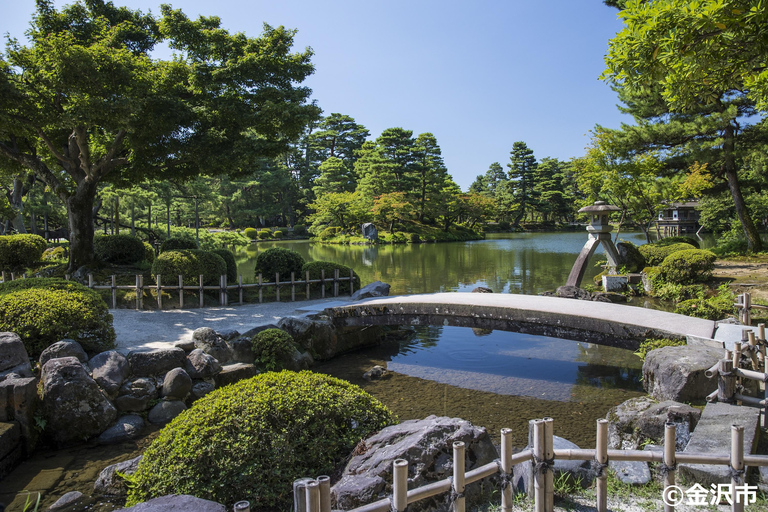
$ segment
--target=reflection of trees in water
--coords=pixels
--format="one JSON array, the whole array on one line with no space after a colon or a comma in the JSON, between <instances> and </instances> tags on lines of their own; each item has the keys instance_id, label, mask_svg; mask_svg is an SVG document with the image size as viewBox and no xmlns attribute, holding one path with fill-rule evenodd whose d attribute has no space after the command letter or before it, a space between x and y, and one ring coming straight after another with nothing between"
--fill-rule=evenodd
<instances>
[{"instance_id":1,"label":"reflection of trees in water","mask_svg":"<svg viewBox=\"0 0 768 512\"><path fill-rule=\"evenodd\" d=\"M576 384L609 389L641 390L642 362L635 354L628 350L588 343L577 343L578 353L576 360L587 364L578 368Z\"/></svg>"},{"instance_id":2,"label":"reflection of trees in water","mask_svg":"<svg viewBox=\"0 0 768 512\"><path fill-rule=\"evenodd\" d=\"M409 339L407 347L413 347L417 346L423 348L429 348L436 347L443 332L443 326L438 326L427 325L423 326L415 326L414 329L415 334Z\"/></svg>"}]
</instances>

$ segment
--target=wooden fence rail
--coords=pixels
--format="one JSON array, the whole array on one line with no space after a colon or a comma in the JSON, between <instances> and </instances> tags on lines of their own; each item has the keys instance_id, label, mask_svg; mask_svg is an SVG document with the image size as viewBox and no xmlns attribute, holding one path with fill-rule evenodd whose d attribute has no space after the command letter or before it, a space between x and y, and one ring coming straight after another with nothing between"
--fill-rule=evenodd
<instances>
[{"instance_id":1,"label":"wooden fence rail","mask_svg":"<svg viewBox=\"0 0 768 512\"><path fill-rule=\"evenodd\" d=\"M226 306L229 302L229 292L237 290L238 304L244 304L244 291L250 288L256 288L258 292L258 302L263 303L263 289L275 287L275 301L281 301L281 289L290 287L291 301L297 300L297 286L307 301L311 296L311 285L320 285L321 298L326 298L326 284L332 284L333 297L339 297L339 283L349 282L349 295L354 293L355 281L352 269L348 277L340 277L338 269L334 269L333 277L326 277L325 270L321 269L320 279L310 279L310 271L306 272L303 280L297 280L294 272L291 272L290 280L281 281L280 273L275 274L273 282L265 282L262 274L258 274L256 283L243 283L243 277L239 274L237 284L228 284L226 275L220 276L219 285L204 285L204 276L199 275L197 285L184 285L184 276L178 275L178 284L162 285L162 275L155 275L155 283L144 284L144 275L135 275L135 284L125 285L118 285L116 275L111 275L111 284L105 285L96 285L92 274L88 275L88 287L95 290L111 290L111 309L117 309L117 290L130 290L136 293L135 309L143 309L143 295L145 290L155 290L157 298L158 309L163 309L163 290L179 294L179 308L184 308L184 292L197 292L199 299L199 308L204 306L204 291L218 291L220 306ZM8 275L4 270L2 274L2 281L6 282ZM13 273L10 274L11 281L20 278Z\"/></svg>"},{"instance_id":2,"label":"wooden fence rail","mask_svg":"<svg viewBox=\"0 0 768 512\"><path fill-rule=\"evenodd\" d=\"M731 471L732 512L743 512L745 503L750 497L745 481L746 466L768 466L768 455L744 455L743 442L744 427L732 424L730 453L718 454L675 452L676 423L667 421L665 427L663 452L636 450L608 450L608 419L597 419L596 449L553 449L553 418L533 420L533 448L512 454L511 429L501 429L501 454L500 459L465 473L465 448L462 442L453 443L453 476L418 488L407 489L408 462L402 458L393 461L392 494L388 497L353 509L348 512L402 512L412 503L448 492L453 512L464 512L465 506L463 493L466 485L501 474L501 511L508 512L512 511L514 496L512 467L517 463L533 461L534 491L534 511L539 512L552 512L554 508L554 482L553 465L555 460L577 460L592 461L597 474L595 488L597 512L607 512L608 487L606 470L609 460L654 462L661 464L661 471L664 476L664 489L662 496L665 512L672 512L679 503L674 501L672 493L681 489L675 486L677 464L682 463L729 466ZM294 510L308 512L331 512L330 486L326 475L314 480L305 478L295 481Z\"/></svg>"}]
</instances>

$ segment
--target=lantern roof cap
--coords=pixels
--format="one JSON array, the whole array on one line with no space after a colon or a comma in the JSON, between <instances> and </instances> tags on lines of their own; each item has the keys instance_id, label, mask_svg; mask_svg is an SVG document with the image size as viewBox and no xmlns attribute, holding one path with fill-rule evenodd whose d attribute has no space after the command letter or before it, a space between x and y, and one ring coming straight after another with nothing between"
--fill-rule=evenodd
<instances>
[{"instance_id":1,"label":"lantern roof cap","mask_svg":"<svg viewBox=\"0 0 768 512\"><path fill-rule=\"evenodd\" d=\"M620 211L622 209L614 205L610 205L603 201L596 201L593 205L587 206L582 208L577 212L580 213L606 212Z\"/></svg>"}]
</instances>

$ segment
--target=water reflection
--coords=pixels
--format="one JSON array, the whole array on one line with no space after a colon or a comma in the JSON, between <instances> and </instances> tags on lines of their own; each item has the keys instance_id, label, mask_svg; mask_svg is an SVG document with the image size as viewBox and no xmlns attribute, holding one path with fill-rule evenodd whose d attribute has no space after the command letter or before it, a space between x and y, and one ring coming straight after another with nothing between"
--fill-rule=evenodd
<instances>
[{"instance_id":1,"label":"water reflection","mask_svg":"<svg viewBox=\"0 0 768 512\"><path fill-rule=\"evenodd\" d=\"M540 336L500 331L485 331L482 336L475 335L471 329L448 326L416 327L413 338L401 342L399 352L386 364L389 370L402 374L453 386L504 395L526 396L555 401L581 400L591 392L582 388L604 388L641 391L642 361L630 351L593 344Z\"/></svg>"}]
</instances>

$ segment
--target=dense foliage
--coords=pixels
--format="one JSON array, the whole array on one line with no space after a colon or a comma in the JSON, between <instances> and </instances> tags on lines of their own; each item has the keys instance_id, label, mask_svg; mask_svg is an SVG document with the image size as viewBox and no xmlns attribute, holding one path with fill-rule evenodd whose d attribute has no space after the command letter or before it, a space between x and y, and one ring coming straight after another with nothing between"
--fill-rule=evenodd
<instances>
[{"instance_id":1,"label":"dense foliage","mask_svg":"<svg viewBox=\"0 0 768 512\"><path fill-rule=\"evenodd\" d=\"M182 236L172 236L163 241L160 247L160 252L180 250L194 250L198 248L194 238Z\"/></svg>"},{"instance_id":2,"label":"dense foliage","mask_svg":"<svg viewBox=\"0 0 768 512\"><path fill-rule=\"evenodd\" d=\"M21 337L30 356L37 358L43 350L53 343L65 338L69 338L79 342L89 354L94 354L114 347L115 333L112 323L112 316L109 312L106 304L96 292L75 282L57 279L28 278L0 284L0 331L15 332Z\"/></svg>"},{"instance_id":3,"label":"dense foliage","mask_svg":"<svg viewBox=\"0 0 768 512\"><path fill-rule=\"evenodd\" d=\"M266 370L271 371L286 369L293 355L297 348L292 336L288 333L280 329L273 328L261 331L254 336L251 341L251 345L255 358L256 362L260 363Z\"/></svg>"},{"instance_id":4,"label":"dense foliage","mask_svg":"<svg viewBox=\"0 0 768 512\"><path fill-rule=\"evenodd\" d=\"M273 247L262 252L256 257L255 272L256 277L261 273L263 281L270 282L274 281L276 274L280 274L281 279L289 279L292 271L298 279L300 275L302 268L305 263L304 259L298 252L278 247Z\"/></svg>"},{"instance_id":5,"label":"dense foliage","mask_svg":"<svg viewBox=\"0 0 768 512\"><path fill-rule=\"evenodd\" d=\"M639 347L635 354L639 356L644 361L649 352L656 349L669 346L682 346L686 345L686 340L677 340L666 338L658 338L656 339L646 339Z\"/></svg>"},{"instance_id":6,"label":"dense foliage","mask_svg":"<svg viewBox=\"0 0 768 512\"><path fill-rule=\"evenodd\" d=\"M133 264L142 261L146 259L146 252L143 241L133 236L127 235L106 235L94 237L94 255L101 261L107 263L123 265Z\"/></svg>"},{"instance_id":7,"label":"dense foliage","mask_svg":"<svg viewBox=\"0 0 768 512\"><path fill-rule=\"evenodd\" d=\"M211 252L220 256L224 261L226 265L226 274L228 283L232 284L237 282L238 273L237 272L237 264L234 255L231 250L225 249L215 249L209 252Z\"/></svg>"},{"instance_id":8,"label":"dense foliage","mask_svg":"<svg viewBox=\"0 0 768 512\"><path fill-rule=\"evenodd\" d=\"M0 269L5 270L14 270L28 267L41 260L43 253L47 246L45 239L37 235L21 234L14 235L0 236Z\"/></svg>"},{"instance_id":9,"label":"dense foliage","mask_svg":"<svg viewBox=\"0 0 768 512\"><path fill-rule=\"evenodd\" d=\"M687 300L679 303L675 310L675 313L712 320L721 320L733 315L735 297L727 284L719 287L717 293L710 297Z\"/></svg>"},{"instance_id":10,"label":"dense foliage","mask_svg":"<svg viewBox=\"0 0 768 512\"><path fill-rule=\"evenodd\" d=\"M659 274L665 281L677 284L690 284L705 281L712 277L712 272L714 268L714 263L717 258L715 254L707 250L695 249L689 249L674 252L665 258L661 264Z\"/></svg>"},{"instance_id":11,"label":"dense foliage","mask_svg":"<svg viewBox=\"0 0 768 512\"><path fill-rule=\"evenodd\" d=\"M649 244L641 245L638 249L645 259L648 266L658 266L663 262L665 258L674 252L691 249L691 245L686 243L674 243L676 244L667 245Z\"/></svg>"},{"instance_id":12,"label":"dense foliage","mask_svg":"<svg viewBox=\"0 0 768 512\"><path fill-rule=\"evenodd\" d=\"M183 276L185 285L195 285L199 283L199 276L203 276L204 285L219 285L220 275L227 275L227 264L221 256L212 252L199 250L173 250L160 253L152 265L152 274L165 276L166 282L175 282L179 275Z\"/></svg>"},{"instance_id":13,"label":"dense foliage","mask_svg":"<svg viewBox=\"0 0 768 512\"><path fill-rule=\"evenodd\" d=\"M220 502L230 508L236 501L249 500L253 510L288 510L292 503L292 480L308 475L330 474L362 438L394 422L394 418L382 404L355 385L323 374L285 372L267 373L216 390L198 401L164 428L146 451L132 480L127 501L128 506L165 494L189 494Z\"/></svg>"}]
</instances>

